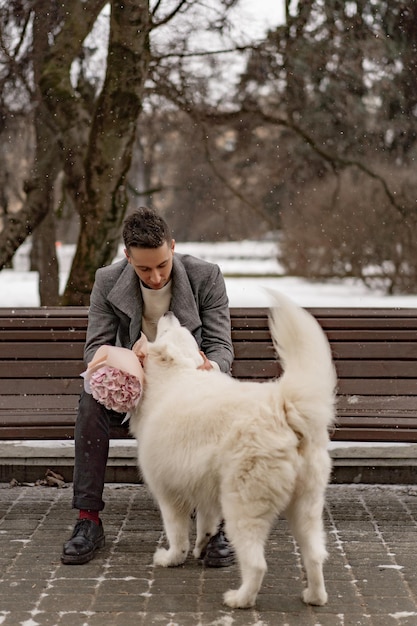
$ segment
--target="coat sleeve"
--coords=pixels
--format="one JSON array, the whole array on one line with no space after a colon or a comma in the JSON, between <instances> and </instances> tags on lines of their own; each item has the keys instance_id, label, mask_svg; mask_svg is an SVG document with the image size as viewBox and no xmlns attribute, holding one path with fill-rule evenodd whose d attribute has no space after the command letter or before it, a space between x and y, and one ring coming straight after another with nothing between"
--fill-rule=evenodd
<instances>
[{"instance_id":1,"label":"coat sleeve","mask_svg":"<svg viewBox=\"0 0 417 626\"><path fill-rule=\"evenodd\" d=\"M202 322L201 333L201 348L209 360L215 361L219 366L221 371L226 372L230 371L234 356L231 335L229 304L224 279L219 267L213 264L209 277L202 289L200 296L199 309L200 317Z\"/></svg>"},{"instance_id":2,"label":"coat sleeve","mask_svg":"<svg viewBox=\"0 0 417 626\"><path fill-rule=\"evenodd\" d=\"M94 285L91 293L86 340L84 351L84 359L87 365L91 361L97 349L103 345L116 345L117 336L120 320L108 300L105 286L105 282L102 269L99 269L96 273Z\"/></svg>"}]
</instances>

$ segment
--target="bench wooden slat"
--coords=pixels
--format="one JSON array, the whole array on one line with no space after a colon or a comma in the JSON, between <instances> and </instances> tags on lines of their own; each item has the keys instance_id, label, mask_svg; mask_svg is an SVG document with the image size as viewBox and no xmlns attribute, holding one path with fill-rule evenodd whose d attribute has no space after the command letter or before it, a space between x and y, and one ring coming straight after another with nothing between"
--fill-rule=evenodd
<instances>
[{"instance_id":1,"label":"bench wooden slat","mask_svg":"<svg viewBox=\"0 0 417 626\"><path fill-rule=\"evenodd\" d=\"M56 439L62 440L67 439L73 439L74 435L74 425L70 423L67 425L60 423L49 423L45 426L33 425L14 425L6 426L1 428L1 439L17 440L20 439L41 440ZM110 436L113 438L118 438L122 439L130 436L128 430L122 427L110 427Z\"/></svg>"},{"instance_id":2,"label":"bench wooden slat","mask_svg":"<svg viewBox=\"0 0 417 626\"><path fill-rule=\"evenodd\" d=\"M259 360L263 358L266 359L275 359L275 354L274 349L272 343L261 342L255 341L248 341L244 342L234 343L235 359L251 359L255 358Z\"/></svg>"},{"instance_id":3,"label":"bench wooden slat","mask_svg":"<svg viewBox=\"0 0 417 626\"><path fill-rule=\"evenodd\" d=\"M0 343L0 359L9 359L13 360L20 359L36 359L40 360L49 359L54 359L58 360L65 359L75 359L79 360L83 358L83 350L84 346L83 342L73 343L75 342L64 342L46 341L44 342L13 342L12 344Z\"/></svg>"},{"instance_id":4,"label":"bench wooden slat","mask_svg":"<svg viewBox=\"0 0 417 626\"><path fill-rule=\"evenodd\" d=\"M417 416L417 408L416 397L411 395L381 396L375 396L351 394L353 395L338 395L337 402L338 413L351 412L356 414L360 412L370 415L371 410L375 414L381 411L390 412L395 411L403 413L410 412L414 412Z\"/></svg>"},{"instance_id":5,"label":"bench wooden slat","mask_svg":"<svg viewBox=\"0 0 417 626\"><path fill-rule=\"evenodd\" d=\"M346 378L341 379L339 376L338 385L338 391L339 395L354 395L378 397L379 396L404 395L409 395L415 397L416 391L416 382L414 378L407 379L387 378L378 379L374 378L369 379L363 378L359 380L354 378L350 379ZM272 377L265 374L271 372L267 369L264 369L264 376L256 369L256 375L251 378L246 376L247 372L245 371L245 376L242 376L242 380L252 380L258 382L265 382ZM234 371L234 377L238 378L237 374L239 370L237 369L237 373ZM275 365L271 363L271 367Z\"/></svg>"},{"instance_id":6,"label":"bench wooden slat","mask_svg":"<svg viewBox=\"0 0 417 626\"><path fill-rule=\"evenodd\" d=\"M344 327L349 323L355 323L355 320L367 320L372 322L375 320L387 320L394 323L401 323L402 320L411 320L407 323L407 327L412 327L411 324L417 323L416 312L416 308L363 307L306 307L307 310L320 320L335 320L336 324L341 320ZM268 315L267 309L262 307L231 307L230 310L233 324L240 323L240 320L253 320L267 319Z\"/></svg>"},{"instance_id":7,"label":"bench wooden slat","mask_svg":"<svg viewBox=\"0 0 417 626\"><path fill-rule=\"evenodd\" d=\"M36 413L29 414L27 411L16 411L11 413L10 418L6 420L0 414L0 427L5 425L10 426L34 427L38 426L42 427L53 426L68 426L73 427L75 423L75 418L74 407L72 406L68 408L58 411L55 409L45 409Z\"/></svg>"},{"instance_id":8,"label":"bench wooden slat","mask_svg":"<svg viewBox=\"0 0 417 626\"><path fill-rule=\"evenodd\" d=\"M248 379L267 378L275 378L280 375L281 369L278 363L274 361L260 360L235 360L232 366L232 376L244 380Z\"/></svg>"},{"instance_id":9,"label":"bench wooden slat","mask_svg":"<svg viewBox=\"0 0 417 626\"><path fill-rule=\"evenodd\" d=\"M35 396L31 396L27 395L5 395L0 397L0 413L6 408L12 414L14 410L24 410L28 412L39 414L50 409L56 410L57 405L64 412L68 410L76 411L78 404L79 394L64 394L42 395L36 394ZM0 415L0 424L2 419Z\"/></svg>"},{"instance_id":10,"label":"bench wooden slat","mask_svg":"<svg viewBox=\"0 0 417 626\"><path fill-rule=\"evenodd\" d=\"M82 361L78 360L60 361L55 360L51 361L17 361L0 361L0 378L50 378L50 379L67 377L71 378L80 376L81 372L85 370L85 366Z\"/></svg>"},{"instance_id":11,"label":"bench wooden slat","mask_svg":"<svg viewBox=\"0 0 417 626\"><path fill-rule=\"evenodd\" d=\"M51 380L48 376L47 378L18 378L0 379L0 404L2 396L11 395L26 395L30 397L45 394L60 395L64 394L79 395L83 385L83 381L81 377L73 378L57 378L53 379L53 384L51 384Z\"/></svg>"},{"instance_id":12,"label":"bench wooden slat","mask_svg":"<svg viewBox=\"0 0 417 626\"><path fill-rule=\"evenodd\" d=\"M417 320L410 318L385 318L381 317L369 318L363 317L365 318L322 318L318 317L317 319L324 330L326 331L339 329L344 330L367 330L371 329L371 331L388 329L401 330L417 330Z\"/></svg>"},{"instance_id":13,"label":"bench wooden slat","mask_svg":"<svg viewBox=\"0 0 417 626\"><path fill-rule=\"evenodd\" d=\"M415 396L416 392L416 383L415 379L405 379L394 378L372 379L371 385L369 379L353 379L339 377L338 384L338 395L359 395L364 396L368 395L375 396L388 396L397 395L395 396L406 395Z\"/></svg>"},{"instance_id":14,"label":"bench wooden slat","mask_svg":"<svg viewBox=\"0 0 417 626\"><path fill-rule=\"evenodd\" d=\"M411 330L387 328L381 329L347 329L339 328L337 329L329 329L325 330L326 335L331 342L339 341L352 342L391 341L389 342L417 341L417 330ZM235 345L245 341L272 342L269 330L265 328L254 329L236 329L232 330L232 339Z\"/></svg>"},{"instance_id":15,"label":"bench wooden slat","mask_svg":"<svg viewBox=\"0 0 417 626\"><path fill-rule=\"evenodd\" d=\"M70 425L67 426L58 424L49 423L45 426L36 425L32 426L10 425L0 426L0 435L2 440L17 440L21 439L38 440L54 440L73 439L74 435L74 427Z\"/></svg>"},{"instance_id":16,"label":"bench wooden slat","mask_svg":"<svg viewBox=\"0 0 417 626\"><path fill-rule=\"evenodd\" d=\"M393 342L416 341L417 337L417 330L412 330L388 328L382 329L353 329L330 329L324 330L330 342L340 341L357 343L355 342L374 342L372 341Z\"/></svg>"},{"instance_id":17,"label":"bench wooden slat","mask_svg":"<svg viewBox=\"0 0 417 626\"><path fill-rule=\"evenodd\" d=\"M29 317L22 317L18 315L14 317L4 317L2 313L0 313L1 323L2 329L20 329L24 328L41 330L50 328L59 330L61 328L66 330L87 328L87 319L86 312L84 312L84 317L73 317L73 314L68 312L60 317L45 316L34 311Z\"/></svg>"},{"instance_id":18,"label":"bench wooden slat","mask_svg":"<svg viewBox=\"0 0 417 626\"><path fill-rule=\"evenodd\" d=\"M417 414L415 411L412 416L406 417L402 415L399 417L389 414L390 415L380 415L380 414L372 416L350 415L339 415L335 426L340 427L369 428L412 428L417 430Z\"/></svg>"},{"instance_id":19,"label":"bench wooden slat","mask_svg":"<svg viewBox=\"0 0 417 626\"><path fill-rule=\"evenodd\" d=\"M417 341L411 342L404 341L400 342L387 341L383 342L373 341L367 342L363 341L353 342L341 342L337 341L332 343L332 352L335 359L361 359L361 356L367 360L374 359L382 360L399 359L406 360L408 359L416 361L417 357Z\"/></svg>"},{"instance_id":20,"label":"bench wooden slat","mask_svg":"<svg viewBox=\"0 0 417 626\"><path fill-rule=\"evenodd\" d=\"M400 431L396 428L383 428L379 427L373 428L357 428L350 426L345 427L341 426L332 434L332 440L336 441L381 442L390 442L415 443L417 440L417 429L404 429Z\"/></svg>"},{"instance_id":21,"label":"bench wooden slat","mask_svg":"<svg viewBox=\"0 0 417 626\"><path fill-rule=\"evenodd\" d=\"M410 361L392 360L386 361L382 360L352 360L347 361L343 360L337 360L335 364L338 375L341 378L367 379L378 378L411 378L416 380L416 365L415 361Z\"/></svg>"},{"instance_id":22,"label":"bench wooden slat","mask_svg":"<svg viewBox=\"0 0 417 626\"><path fill-rule=\"evenodd\" d=\"M11 350L14 343L19 342L27 343L28 341L39 342L55 341L58 342L67 342L69 341L83 343L85 342L86 328L72 329L64 328L58 329L60 328L49 329L45 328L41 329L25 328L21 328L17 330L10 329L1 331L2 344L8 344Z\"/></svg>"},{"instance_id":23,"label":"bench wooden slat","mask_svg":"<svg viewBox=\"0 0 417 626\"><path fill-rule=\"evenodd\" d=\"M68 320L72 321L80 318L85 324L88 310L86 306L56 307L51 307L41 306L39 307L0 307L0 315L2 322L8 318L12 320L16 320L28 318L30 322L37 319L48 320L63 319L65 324L68 325Z\"/></svg>"},{"instance_id":24,"label":"bench wooden slat","mask_svg":"<svg viewBox=\"0 0 417 626\"><path fill-rule=\"evenodd\" d=\"M372 359L385 360L396 359L400 358L413 360L417 360L417 336L415 342L401 342L387 341L383 342L375 341L366 342L362 341L356 343L335 341L331 342L332 348L332 352L335 359L352 359L356 360L362 357L368 360ZM275 354L272 343L262 342L254 340L243 342L234 343L235 353L237 359L247 359L258 358L273 359Z\"/></svg>"},{"instance_id":25,"label":"bench wooden slat","mask_svg":"<svg viewBox=\"0 0 417 626\"><path fill-rule=\"evenodd\" d=\"M250 329L239 329L231 331L232 340L235 346L248 341L253 341L264 342L268 343L272 342L270 332L268 329L260 329L256 330Z\"/></svg>"},{"instance_id":26,"label":"bench wooden slat","mask_svg":"<svg viewBox=\"0 0 417 626\"><path fill-rule=\"evenodd\" d=\"M347 361L337 361L335 364L339 378L369 379L380 378L409 378L416 379L416 363L412 361L403 362L398 360L388 361L383 361L379 360L373 361L366 360L360 361L349 360ZM263 378L273 378L279 376L281 372L281 368L277 362L272 360L262 360L250 359L244 360L238 359L233 362L232 372L234 377L242 379Z\"/></svg>"}]
</instances>

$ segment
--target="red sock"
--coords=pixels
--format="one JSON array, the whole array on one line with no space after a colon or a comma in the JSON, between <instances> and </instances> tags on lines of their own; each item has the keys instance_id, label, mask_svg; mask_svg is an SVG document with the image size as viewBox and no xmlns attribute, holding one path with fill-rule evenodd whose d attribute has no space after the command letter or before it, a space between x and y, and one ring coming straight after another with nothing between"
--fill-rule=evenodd
<instances>
[{"instance_id":1,"label":"red sock","mask_svg":"<svg viewBox=\"0 0 417 626\"><path fill-rule=\"evenodd\" d=\"M80 510L79 513L79 518L80 520L85 519L92 521L98 525L99 525L99 513L98 511L86 510Z\"/></svg>"}]
</instances>

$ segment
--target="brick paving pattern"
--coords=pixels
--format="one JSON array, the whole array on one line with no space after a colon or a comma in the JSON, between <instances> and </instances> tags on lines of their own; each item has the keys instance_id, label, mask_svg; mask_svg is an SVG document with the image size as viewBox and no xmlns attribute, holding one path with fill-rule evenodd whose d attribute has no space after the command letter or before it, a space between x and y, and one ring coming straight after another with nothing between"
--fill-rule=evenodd
<instances>
[{"instance_id":1,"label":"brick paving pattern","mask_svg":"<svg viewBox=\"0 0 417 626\"><path fill-rule=\"evenodd\" d=\"M417 486L333 485L329 486L325 519L328 541L329 558L324 569L329 600L325 607L311 607L303 604L300 597L305 581L298 551L283 519L277 520L267 546L268 571L255 608L245 611L228 609L222 605L222 592L239 583L238 566L218 570L204 568L190 555L184 566L168 569L152 567L152 556L156 546L164 541L159 513L144 485L108 485L105 492L106 508L102 515L107 542L90 563L80 566L65 566L60 563L61 544L71 534L76 512L71 510L72 489L27 486L11 488L2 483L0 487L0 626L354 626L417 626L417 490Z\"/></svg>"}]
</instances>

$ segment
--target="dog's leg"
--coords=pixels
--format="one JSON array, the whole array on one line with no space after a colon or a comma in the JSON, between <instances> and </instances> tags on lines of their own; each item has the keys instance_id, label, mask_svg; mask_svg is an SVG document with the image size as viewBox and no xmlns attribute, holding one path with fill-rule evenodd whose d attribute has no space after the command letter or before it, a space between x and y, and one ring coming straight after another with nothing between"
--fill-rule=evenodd
<instances>
[{"instance_id":1,"label":"dog's leg","mask_svg":"<svg viewBox=\"0 0 417 626\"><path fill-rule=\"evenodd\" d=\"M214 507L209 510L200 507L197 511L196 520L196 540L193 552L193 556L198 559L200 558L206 547L211 537L216 534L221 518L220 512L217 514Z\"/></svg>"},{"instance_id":2,"label":"dog's leg","mask_svg":"<svg viewBox=\"0 0 417 626\"><path fill-rule=\"evenodd\" d=\"M225 527L226 533L234 548L241 572L242 584L237 590L229 590L223 595L224 603L231 608L248 608L254 606L260 588L267 569L267 565L264 555L264 546L271 527L271 519L251 518L247 510L241 519L236 519L234 513L228 515L228 511L224 509L225 519Z\"/></svg>"},{"instance_id":3,"label":"dog's leg","mask_svg":"<svg viewBox=\"0 0 417 626\"><path fill-rule=\"evenodd\" d=\"M180 510L175 508L170 504L159 501L159 505L169 546L169 549L161 548L157 549L154 555L153 561L155 565L166 567L176 566L181 564L185 561L189 551L189 535L190 515L188 510Z\"/></svg>"},{"instance_id":4,"label":"dog's leg","mask_svg":"<svg viewBox=\"0 0 417 626\"><path fill-rule=\"evenodd\" d=\"M323 522L322 518L324 502L324 494L320 493L312 494L311 492L306 496L302 496L293 501L286 511L286 516L293 534L299 546L307 577L307 586L302 595L303 601L308 604L321 606L326 604L328 596L325 587L323 572L323 565L327 555L325 544Z\"/></svg>"}]
</instances>

